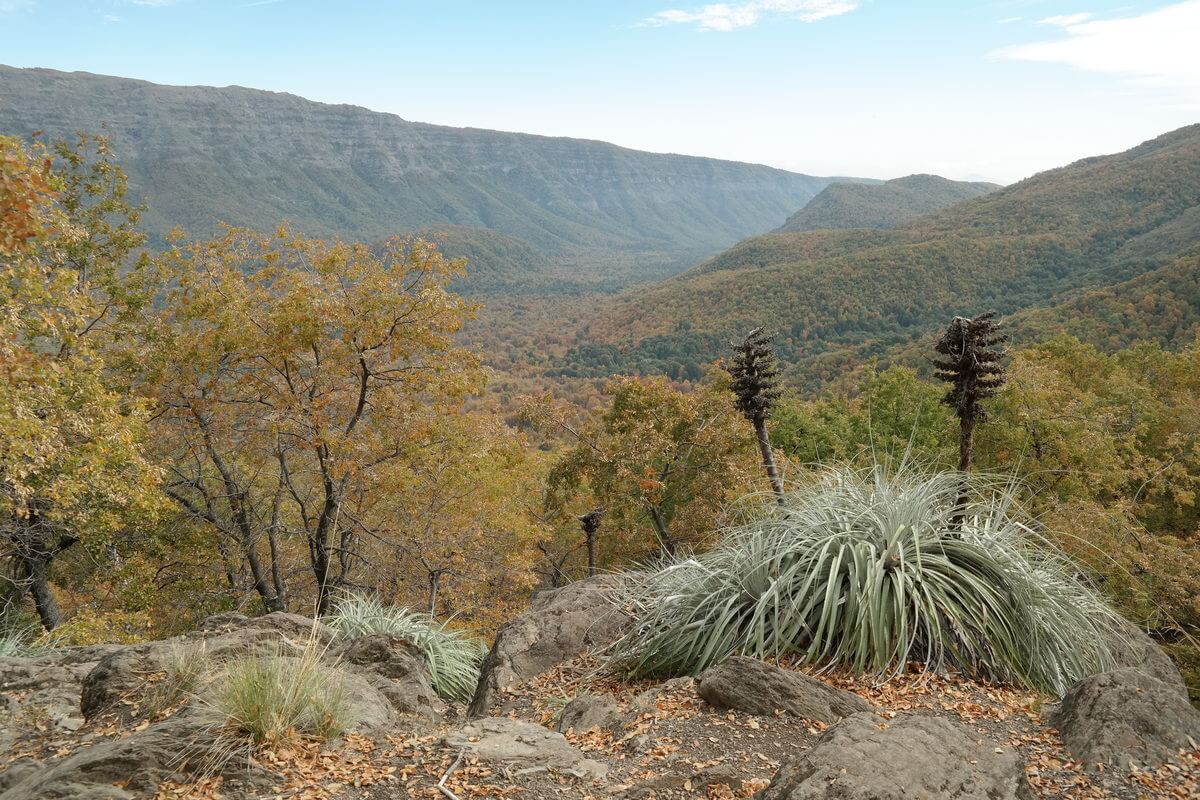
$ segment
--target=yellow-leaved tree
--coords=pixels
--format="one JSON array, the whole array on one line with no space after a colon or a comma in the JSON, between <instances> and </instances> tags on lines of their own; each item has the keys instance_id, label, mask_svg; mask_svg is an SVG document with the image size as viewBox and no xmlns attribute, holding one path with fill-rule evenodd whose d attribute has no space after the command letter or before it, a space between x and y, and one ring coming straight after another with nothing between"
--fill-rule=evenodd
<instances>
[{"instance_id":1,"label":"yellow-leaved tree","mask_svg":"<svg viewBox=\"0 0 1200 800\"><path fill-rule=\"evenodd\" d=\"M576 546L586 547L588 572L594 574L602 564L662 554L675 555L679 547L694 547L713 533L728 504L754 488L755 467L754 440L746 434L729 399L725 375L714 373L709 383L689 393L679 391L660 378L616 378L604 388L610 404L576 424L565 409L544 398L529 404L526 413L538 424L571 442L548 474L543 505L550 521L558 524L557 542L542 544L552 583L565 579L563 566ZM582 515L603 509L599 531L581 533Z\"/></svg>"},{"instance_id":2,"label":"yellow-leaved tree","mask_svg":"<svg viewBox=\"0 0 1200 800\"><path fill-rule=\"evenodd\" d=\"M158 471L144 454L146 411L114 385L104 363L108 325L137 303L136 282L126 269L128 256L142 242L131 230L137 212L124 203L124 176L114 169L103 140L82 138L77 143L27 147L15 139L0 138L0 514L3 610L10 612L29 594L43 626L50 631L63 618L51 586L51 568L60 554L80 544L97 552L122 528L152 520L158 508Z\"/></svg>"},{"instance_id":3,"label":"yellow-leaved tree","mask_svg":"<svg viewBox=\"0 0 1200 800\"><path fill-rule=\"evenodd\" d=\"M170 248L156 260L165 289L142 337L148 394L154 400L156 440L169 466L166 493L197 523L211 531L223 562L220 568L231 591L257 597L268 610L306 604L324 615L339 589L387 592L396 582L395 563L417 548L439 576L458 568L436 556L450 541L480 539L497 507L483 502L495 472L510 465L494 448L477 454L478 430L457 424L465 399L482 388L484 376L475 355L455 345L454 335L475 309L446 287L462 265L445 260L432 244L394 238L377 247L309 239L283 228L270 236L236 228L211 241ZM450 500L447 507L421 484L431 483ZM449 462L442 480L437 458Z\"/></svg>"}]
</instances>

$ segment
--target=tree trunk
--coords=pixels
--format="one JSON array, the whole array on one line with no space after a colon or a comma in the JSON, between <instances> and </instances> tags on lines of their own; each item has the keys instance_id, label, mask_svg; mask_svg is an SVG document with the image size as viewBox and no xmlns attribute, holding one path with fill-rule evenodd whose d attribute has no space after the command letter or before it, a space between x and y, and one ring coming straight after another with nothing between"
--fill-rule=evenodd
<instances>
[{"instance_id":1,"label":"tree trunk","mask_svg":"<svg viewBox=\"0 0 1200 800\"><path fill-rule=\"evenodd\" d=\"M430 617L436 616L436 604L442 576L441 570L429 571L428 577L429 587L427 608Z\"/></svg>"},{"instance_id":2,"label":"tree trunk","mask_svg":"<svg viewBox=\"0 0 1200 800\"><path fill-rule=\"evenodd\" d=\"M596 538L595 531L590 531L586 533L586 540L588 564L588 576L593 577L597 574L596 557Z\"/></svg>"},{"instance_id":3,"label":"tree trunk","mask_svg":"<svg viewBox=\"0 0 1200 800\"><path fill-rule=\"evenodd\" d=\"M651 506L648 510L659 538L662 549L670 556L674 556L676 551L675 544L670 535L667 527L657 507Z\"/></svg>"},{"instance_id":4,"label":"tree trunk","mask_svg":"<svg viewBox=\"0 0 1200 800\"><path fill-rule=\"evenodd\" d=\"M271 574L274 591L276 608L272 610L287 611L287 601L286 586L282 578L281 565L282 556L279 547L277 532L274 526L268 531L268 538L271 562Z\"/></svg>"},{"instance_id":5,"label":"tree trunk","mask_svg":"<svg viewBox=\"0 0 1200 800\"><path fill-rule=\"evenodd\" d=\"M49 583L49 556L42 557L32 554L23 554L21 558L22 581L26 583L37 613L44 629L49 633L61 623L62 617Z\"/></svg>"},{"instance_id":6,"label":"tree trunk","mask_svg":"<svg viewBox=\"0 0 1200 800\"><path fill-rule=\"evenodd\" d=\"M754 425L763 464L779 504L784 504L784 487L780 478L767 432L765 419L754 419Z\"/></svg>"}]
</instances>

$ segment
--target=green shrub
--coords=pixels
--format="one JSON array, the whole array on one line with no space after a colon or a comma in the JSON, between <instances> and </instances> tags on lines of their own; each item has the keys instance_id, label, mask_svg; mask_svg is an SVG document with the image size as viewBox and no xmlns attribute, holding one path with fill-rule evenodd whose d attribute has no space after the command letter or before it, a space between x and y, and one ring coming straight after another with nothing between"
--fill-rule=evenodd
<instances>
[{"instance_id":1,"label":"green shrub","mask_svg":"<svg viewBox=\"0 0 1200 800\"><path fill-rule=\"evenodd\" d=\"M373 634L385 634L401 637L411 642L423 652L430 669L435 691L446 701L469 702L476 688L487 647L480 641L438 623L428 615L416 613L404 608L388 606L369 596L348 595L339 599L331 615L323 621L343 637L352 638Z\"/></svg>"},{"instance_id":2,"label":"green shrub","mask_svg":"<svg viewBox=\"0 0 1200 800\"><path fill-rule=\"evenodd\" d=\"M793 655L808 663L885 674L915 662L929 669L953 667L967 674L1062 693L1079 678L1111 666L1112 612L1096 594L1076 579L1074 566L1019 517L1011 491L970 478L970 502L960 531L951 524L963 478L957 473L920 474L903 468L892 475L878 467L868 470L834 469L813 485L789 494L785 505L727 530L712 551L630 580L627 598L637 622L613 650L613 663L633 677L691 676L734 653L764 658Z\"/></svg>"},{"instance_id":3,"label":"green shrub","mask_svg":"<svg viewBox=\"0 0 1200 800\"><path fill-rule=\"evenodd\" d=\"M224 730L248 738L253 744L263 744L298 735L324 741L339 736L350 723L350 713L339 668L322 659L322 649L314 642L310 642L299 655L287 654L280 644L273 650L239 657L229 661L215 678L207 702L210 713L214 714Z\"/></svg>"}]
</instances>

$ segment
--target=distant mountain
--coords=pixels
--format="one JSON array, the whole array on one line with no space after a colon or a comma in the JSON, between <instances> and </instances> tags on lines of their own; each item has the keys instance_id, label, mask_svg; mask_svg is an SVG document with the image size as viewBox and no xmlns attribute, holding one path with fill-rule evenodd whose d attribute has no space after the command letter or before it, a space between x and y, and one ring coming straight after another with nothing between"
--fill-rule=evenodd
<instances>
[{"instance_id":1,"label":"distant mountain","mask_svg":"<svg viewBox=\"0 0 1200 800\"><path fill-rule=\"evenodd\" d=\"M133 194L149 201L143 221L151 234L160 236L177 224L197 236L211 233L220 221L269 229L285 218L305 232L369 240L435 226L479 227L520 238L565 269L585 274L599 270L625 281L676 272L746 236L770 230L827 185L830 180L744 163L633 151L601 142L429 125L353 106L320 104L291 95L242 88L176 87L98 75L0 66L0 133L25 137L40 129L53 137L79 131L106 132L129 175Z\"/></svg>"},{"instance_id":2,"label":"distant mountain","mask_svg":"<svg viewBox=\"0 0 1200 800\"><path fill-rule=\"evenodd\" d=\"M916 174L879 183L833 183L826 187L806 205L790 217L776 232L793 232L823 229L873 228L891 228L922 215L936 211L961 201L977 197L1000 188L998 184L954 181L936 175Z\"/></svg>"},{"instance_id":3,"label":"distant mountain","mask_svg":"<svg viewBox=\"0 0 1200 800\"><path fill-rule=\"evenodd\" d=\"M685 374L720 354L729 337L760 323L780 332L778 343L795 381L812 386L872 356L884 356L944 325L951 316L995 309L1004 314L1057 306L1039 321L1043 330L1080 328L1071 316L1095 315L1102 305L1118 325L1128 303L1122 293L1134 290L1148 317L1159 307L1186 307L1187 298L1160 298L1156 293L1182 291L1194 296L1196 260L1174 262L1200 246L1200 124L1174 131L1119 154L1085 159L889 229L774 233L750 239L687 273L615 298L587 323L588 345L570 352L560 368L568 374L589 375L628 370ZM1150 336L1160 336L1150 319L1142 323ZM614 366L612 353L602 349L615 345L620 356Z\"/></svg>"}]
</instances>

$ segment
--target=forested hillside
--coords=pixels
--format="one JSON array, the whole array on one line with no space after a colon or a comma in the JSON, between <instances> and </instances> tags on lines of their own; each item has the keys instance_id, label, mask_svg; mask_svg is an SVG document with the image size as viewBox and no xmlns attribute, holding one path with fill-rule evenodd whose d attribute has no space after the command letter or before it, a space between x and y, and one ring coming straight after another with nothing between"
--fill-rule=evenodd
<instances>
[{"instance_id":1,"label":"forested hillside","mask_svg":"<svg viewBox=\"0 0 1200 800\"><path fill-rule=\"evenodd\" d=\"M0 67L0 134L26 137L38 130L54 136L103 130L129 175L131 197L148 201L143 225L154 241L178 224L194 235L210 235L220 221L268 230L284 218L308 234L371 240L433 226L453 225L485 228L525 240L570 272L621 272L625 279L674 273L743 237L772 229L826 186L830 180L755 165L691 157L637 152L601 142L429 125L346 105L319 104L291 95L234 87L176 87L92 74ZM496 269L519 269L515 261Z\"/></svg>"},{"instance_id":2,"label":"forested hillside","mask_svg":"<svg viewBox=\"0 0 1200 800\"><path fill-rule=\"evenodd\" d=\"M823 229L871 228L890 228L922 215L936 211L963 200L974 198L1001 187L992 183L955 181L929 174L916 174L879 183L832 183L788 219L778 232L793 232Z\"/></svg>"},{"instance_id":3,"label":"forested hillside","mask_svg":"<svg viewBox=\"0 0 1200 800\"><path fill-rule=\"evenodd\" d=\"M1101 290L1158 270L1200 244L1200 126L1190 126L1152 140L1121 154L1085 159L891 229L776 233L748 240L689 272L648 289L618 297L592 320L563 368L577 374L596 374L612 368L594 357L598 346L617 345L622 353L617 369L683 372L717 354L710 344L761 323L781 332L781 349L798 382L811 385L840 373L849 365L905 345L938 320L991 307L1005 314L1067 302L1061 314L1097 300L1069 299L1078 291ZM645 358L643 348L665 336L675 337L671 352ZM1179 262L1175 270L1185 292L1195 260ZM1184 307L1185 300L1159 299L1154 301ZM1161 279L1155 289L1180 283Z\"/></svg>"}]
</instances>

